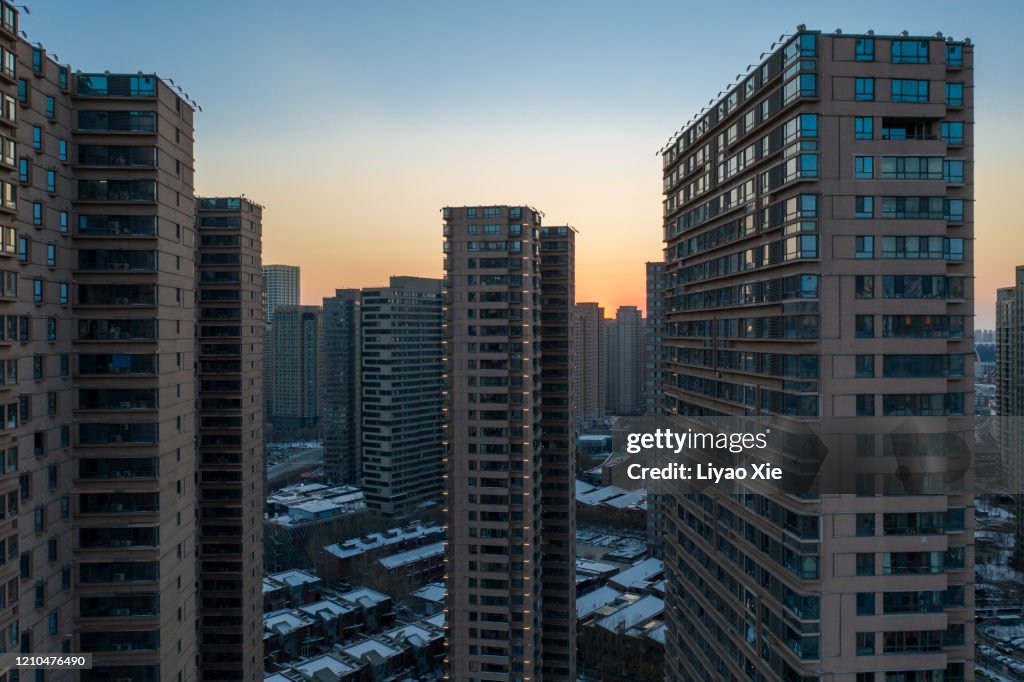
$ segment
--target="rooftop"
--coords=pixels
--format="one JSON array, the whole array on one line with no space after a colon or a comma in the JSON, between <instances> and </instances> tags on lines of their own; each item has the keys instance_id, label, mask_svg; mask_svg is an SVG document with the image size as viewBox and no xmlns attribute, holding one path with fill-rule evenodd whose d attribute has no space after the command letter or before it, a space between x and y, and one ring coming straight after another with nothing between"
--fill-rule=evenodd
<instances>
[{"instance_id":1,"label":"rooftop","mask_svg":"<svg viewBox=\"0 0 1024 682\"><path fill-rule=\"evenodd\" d=\"M435 556L443 556L444 552L444 542L438 542L412 549L379 559L379 563L385 568L389 570Z\"/></svg>"},{"instance_id":2,"label":"rooftop","mask_svg":"<svg viewBox=\"0 0 1024 682\"><path fill-rule=\"evenodd\" d=\"M356 538L352 538L339 543L332 544L324 547L324 551L340 558L350 558L374 549L421 538L432 535L442 535L444 531L443 526L424 526L416 524L401 528L397 528Z\"/></svg>"},{"instance_id":3,"label":"rooftop","mask_svg":"<svg viewBox=\"0 0 1024 682\"><path fill-rule=\"evenodd\" d=\"M637 600L632 602L615 612L599 620L596 625L612 632L622 633L664 612L664 603L662 599L651 595L647 595Z\"/></svg>"},{"instance_id":4,"label":"rooftop","mask_svg":"<svg viewBox=\"0 0 1024 682\"><path fill-rule=\"evenodd\" d=\"M444 583L431 583L413 592L411 595L427 601L438 603L443 603L445 599L447 590Z\"/></svg>"}]
</instances>

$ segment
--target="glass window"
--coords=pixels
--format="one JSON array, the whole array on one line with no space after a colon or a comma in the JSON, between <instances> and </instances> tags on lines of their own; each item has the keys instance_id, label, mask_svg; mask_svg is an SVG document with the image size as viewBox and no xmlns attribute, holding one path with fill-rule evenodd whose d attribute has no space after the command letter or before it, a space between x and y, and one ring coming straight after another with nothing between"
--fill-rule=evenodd
<instances>
[{"instance_id":1,"label":"glass window","mask_svg":"<svg viewBox=\"0 0 1024 682\"><path fill-rule=\"evenodd\" d=\"M874 338L874 319L873 315L856 315L855 322L855 330L857 338Z\"/></svg>"},{"instance_id":2,"label":"glass window","mask_svg":"<svg viewBox=\"0 0 1024 682\"><path fill-rule=\"evenodd\" d=\"M872 218L873 216L873 197L869 196L857 196L855 199L855 217L859 219Z\"/></svg>"},{"instance_id":3,"label":"glass window","mask_svg":"<svg viewBox=\"0 0 1024 682\"><path fill-rule=\"evenodd\" d=\"M867 299L874 298L874 293L873 289L874 281L874 276L870 275L859 275L855 277L856 297L862 299Z\"/></svg>"},{"instance_id":4,"label":"glass window","mask_svg":"<svg viewBox=\"0 0 1024 682\"><path fill-rule=\"evenodd\" d=\"M962 184L964 181L964 160L949 159L943 161L943 175L945 182L953 184Z\"/></svg>"},{"instance_id":5,"label":"glass window","mask_svg":"<svg viewBox=\"0 0 1024 682\"><path fill-rule=\"evenodd\" d=\"M855 179L873 179L873 157L869 156L857 156L855 159Z\"/></svg>"},{"instance_id":6,"label":"glass window","mask_svg":"<svg viewBox=\"0 0 1024 682\"><path fill-rule=\"evenodd\" d=\"M874 356L869 354L855 355L855 375L859 378L870 378L874 377Z\"/></svg>"},{"instance_id":7,"label":"glass window","mask_svg":"<svg viewBox=\"0 0 1024 682\"><path fill-rule=\"evenodd\" d=\"M876 651L875 644L875 632L858 632L856 635L856 654L859 656L874 656ZM858 575L874 575L873 566L871 573L862 573L858 572ZM858 554L858 559L863 555ZM873 563L873 555L867 555L872 557ZM860 563L857 568L860 569Z\"/></svg>"},{"instance_id":8,"label":"glass window","mask_svg":"<svg viewBox=\"0 0 1024 682\"><path fill-rule=\"evenodd\" d=\"M47 170L47 191L52 193L56 191L56 172L52 170Z\"/></svg>"},{"instance_id":9,"label":"glass window","mask_svg":"<svg viewBox=\"0 0 1024 682\"><path fill-rule=\"evenodd\" d=\"M18 162L19 172L19 182L24 183L28 183L30 179L30 161L26 158L20 158Z\"/></svg>"},{"instance_id":10,"label":"glass window","mask_svg":"<svg viewBox=\"0 0 1024 682\"><path fill-rule=\"evenodd\" d=\"M963 144L964 140L964 123L959 121L943 121L940 128L942 139L948 144Z\"/></svg>"},{"instance_id":11,"label":"glass window","mask_svg":"<svg viewBox=\"0 0 1024 682\"><path fill-rule=\"evenodd\" d=\"M18 98L19 102L24 103L28 103L28 97L29 89L27 81L24 79L18 79Z\"/></svg>"},{"instance_id":12,"label":"glass window","mask_svg":"<svg viewBox=\"0 0 1024 682\"><path fill-rule=\"evenodd\" d=\"M874 78L856 78L855 83L855 99L859 101L874 101Z\"/></svg>"},{"instance_id":13,"label":"glass window","mask_svg":"<svg viewBox=\"0 0 1024 682\"><path fill-rule=\"evenodd\" d=\"M38 150L42 149L42 130L39 126L34 126L32 134L33 138L33 147Z\"/></svg>"},{"instance_id":14,"label":"glass window","mask_svg":"<svg viewBox=\"0 0 1024 682\"><path fill-rule=\"evenodd\" d=\"M51 119L55 117L55 100L53 96L47 96L45 106L45 113L46 117Z\"/></svg>"},{"instance_id":15,"label":"glass window","mask_svg":"<svg viewBox=\"0 0 1024 682\"><path fill-rule=\"evenodd\" d=\"M875 592L858 592L856 596L856 601L857 615L875 615Z\"/></svg>"},{"instance_id":16,"label":"glass window","mask_svg":"<svg viewBox=\"0 0 1024 682\"><path fill-rule=\"evenodd\" d=\"M855 257L859 259L868 259L873 258L873 244L874 246L873 236L857 236L855 239Z\"/></svg>"},{"instance_id":17,"label":"glass window","mask_svg":"<svg viewBox=\"0 0 1024 682\"><path fill-rule=\"evenodd\" d=\"M55 267L56 263L56 245L51 243L46 245L47 265L51 267Z\"/></svg>"},{"instance_id":18,"label":"glass window","mask_svg":"<svg viewBox=\"0 0 1024 682\"><path fill-rule=\"evenodd\" d=\"M42 204L38 202L33 202L32 207L33 225L41 225L43 221L42 218L43 212L42 208Z\"/></svg>"},{"instance_id":19,"label":"glass window","mask_svg":"<svg viewBox=\"0 0 1024 682\"><path fill-rule=\"evenodd\" d=\"M63 139L59 139L59 160L64 161L68 161L68 149L67 140Z\"/></svg>"},{"instance_id":20,"label":"glass window","mask_svg":"<svg viewBox=\"0 0 1024 682\"><path fill-rule=\"evenodd\" d=\"M873 117L855 117L855 138L868 140L873 139Z\"/></svg>"},{"instance_id":21,"label":"glass window","mask_svg":"<svg viewBox=\"0 0 1024 682\"><path fill-rule=\"evenodd\" d=\"M926 80L904 79L893 79L891 82L891 99L895 102L926 103L929 99L929 82Z\"/></svg>"},{"instance_id":22,"label":"glass window","mask_svg":"<svg viewBox=\"0 0 1024 682\"><path fill-rule=\"evenodd\" d=\"M38 278L33 280L33 298L36 303L41 303L43 299L43 284L42 280Z\"/></svg>"},{"instance_id":23,"label":"glass window","mask_svg":"<svg viewBox=\"0 0 1024 682\"><path fill-rule=\"evenodd\" d=\"M926 64L929 60L928 40L894 40L892 44L892 63Z\"/></svg>"},{"instance_id":24,"label":"glass window","mask_svg":"<svg viewBox=\"0 0 1024 682\"><path fill-rule=\"evenodd\" d=\"M964 102L963 91L963 83L947 83L945 88L946 92L946 104L949 106L963 106Z\"/></svg>"},{"instance_id":25,"label":"glass window","mask_svg":"<svg viewBox=\"0 0 1024 682\"><path fill-rule=\"evenodd\" d=\"M857 38L855 48L855 61L874 61L874 39L869 37L862 38Z\"/></svg>"},{"instance_id":26,"label":"glass window","mask_svg":"<svg viewBox=\"0 0 1024 682\"><path fill-rule=\"evenodd\" d=\"M946 44L946 66L959 67L963 66L963 46L954 44Z\"/></svg>"},{"instance_id":27,"label":"glass window","mask_svg":"<svg viewBox=\"0 0 1024 682\"><path fill-rule=\"evenodd\" d=\"M874 416L875 412L874 401L874 394L858 394L856 397L856 416L861 417L867 417Z\"/></svg>"}]
</instances>

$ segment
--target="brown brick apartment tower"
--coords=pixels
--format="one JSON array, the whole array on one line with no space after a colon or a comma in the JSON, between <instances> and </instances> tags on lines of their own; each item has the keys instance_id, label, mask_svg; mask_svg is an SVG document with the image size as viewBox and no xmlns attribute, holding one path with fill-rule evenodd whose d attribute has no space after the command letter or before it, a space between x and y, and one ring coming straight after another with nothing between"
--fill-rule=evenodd
<instances>
[{"instance_id":1,"label":"brown brick apartment tower","mask_svg":"<svg viewBox=\"0 0 1024 682\"><path fill-rule=\"evenodd\" d=\"M935 435L969 433L973 401L973 49L970 42L935 36L825 34L800 28L673 138L663 152L667 293L666 386L668 411L681 417L770 416L784 430L847 423L850 434L833 455L835 462L859 462L854 491L825 490L802 496L748 490L739 496L676 493L666 504L665 560L668 579L667 680L719 679L872 681L969 679L973 673L973 484L971 472L909 495L894 472L894 456L921 454L913 439L895 432L906 422Z\"/></svg>"}]
</instances>

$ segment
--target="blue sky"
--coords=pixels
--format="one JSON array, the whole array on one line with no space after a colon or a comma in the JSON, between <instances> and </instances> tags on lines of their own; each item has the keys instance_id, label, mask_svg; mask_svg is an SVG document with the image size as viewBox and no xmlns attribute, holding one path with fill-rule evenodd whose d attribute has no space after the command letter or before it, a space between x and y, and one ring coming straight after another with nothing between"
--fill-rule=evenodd
<instances>
[{"instance_id":1,"label":"blue sky","mask_svg":"<svg viewBox=\"0 0 1024 682\"><path fill-rule=\"evenodd\" d=\"M545 210L549 224L569 222L581 230L579 300L598 300L608 306L643 302L643 261L660 257L660 163L654 154L674 131L776 40L800 23L822 30L933 33L971 37L976 46L978 198L979 326L991 326L991 289L1011 281L1013 264L1024 261L1024 242L1011 198L1019 192L1023 138L1018 123L1022 101L1024 3L896 2L718 2L331 2L58 0L32 3L21 27L76 70L154 71L180 84L204 109L197 117L197 191L208 194L247 194L265 204L265 262L291 262L303 266L304 299L312 303L335 287L378 285L390 274L440 274L439 208L445 204L526 202Z\"/></svg>"}]
</instances>

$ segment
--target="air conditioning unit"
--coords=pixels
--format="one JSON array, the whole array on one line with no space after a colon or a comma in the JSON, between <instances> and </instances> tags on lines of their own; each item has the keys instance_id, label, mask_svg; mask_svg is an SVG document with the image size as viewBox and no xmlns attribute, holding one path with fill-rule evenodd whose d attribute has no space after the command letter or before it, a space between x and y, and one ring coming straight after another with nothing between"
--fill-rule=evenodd
<instances>
[{"instance_id":1,"label":"air conditioning unit","mask_svg":"<svg viewBox=\"0 0 1024 682\"><path fill-rule=\"evenodd\" d=\"M109 437L110 442L113 443L120 443L122 442L122 438L120 434L111 434Z\"/></svg>"},{"instance_id":2,"label":"air conditioning unit","mask_svg":"<svg viewBox=\"0 0 1024 682\"><path fill-rule=\"evenodd\" d=\"M112 575L112 582L122 582L126 581L126 573L116 573Z\"/></svg>"},{"instance_id":3,"label":"air conditioning unit","mask_svg":"<svg viewBox=\"0 0 1024 682\"><path fill-rule=\"evenodd\" d=\"M114 503L110 505L110 511L116 512L120 512L124 510L124 505L119 503Z\"/></svg>"}]
</instances>

